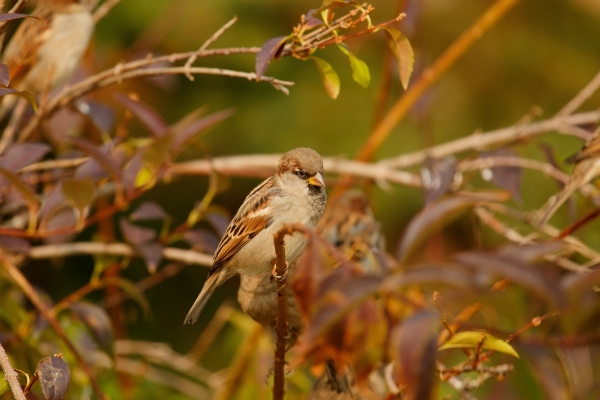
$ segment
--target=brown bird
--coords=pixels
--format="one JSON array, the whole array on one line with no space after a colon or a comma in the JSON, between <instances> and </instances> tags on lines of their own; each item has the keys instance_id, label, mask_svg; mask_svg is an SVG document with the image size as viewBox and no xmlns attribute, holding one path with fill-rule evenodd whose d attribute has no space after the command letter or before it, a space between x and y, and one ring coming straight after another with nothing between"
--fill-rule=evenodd
<instances>
[{"instance_id":1,"label":"brown bird","mask_svg":"<svg viewBox=\"0 0 600 400\"><path fill-rule=\"evenodd\" d=\"M32 15L40 19L26 18L19 26L6 48L2 56L2 62L8 66L11 82L11 87L21 90L26 90L38 95L61 85L70 77L79 64L92 36L94 25L91 9L98 0L40 0ZM15 100L14 96L5 96L2 113L12 106Z\"/></svg>"},{"instance_id":2,"label":"brown bird","mask_svg":"<svg viewBox=\"0 0 600 400\"><path fill-rule=\"evenodd\" d=\"M539 223L540 226L546 223L564 202L576 191L600 175L600 127L594 133L583 148L577 153L566 160L569 163L574 163L575 165L573 172L569 180L559 194L552 199Z\"/></svg>"},{"instance_id":3,"label":"brown bird","mask_svg":"<svg viewBox=\"0 0 600 400\"><path fill-rule=\"evenodd\" d=\"M299 224L315 228L325 208L326 196L323 174L323 162L321 156L310 148L297 148L286 153L280 158L276 174L264 181L249 194L229 225L215 252L213 265L202 290L183 322L193 324L216 288L235 274L248 275L265 274L273 269L275 258L273 235L285 225L292 224ZM300 255L306 244L306 237L298 232L286 237L285 244L286 258L291 265Z\"/></svg>"}]
</instances>

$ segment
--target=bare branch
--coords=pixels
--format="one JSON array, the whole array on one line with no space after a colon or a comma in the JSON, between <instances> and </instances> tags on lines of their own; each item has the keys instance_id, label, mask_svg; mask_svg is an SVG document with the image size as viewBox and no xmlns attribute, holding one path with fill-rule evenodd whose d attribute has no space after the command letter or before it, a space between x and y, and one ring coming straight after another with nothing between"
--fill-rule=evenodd
<instances>
[{"instance_id":1,"label":"bare branch","mask_svg":"<svg viewBox=\"0 0 600 400\"><path fill-rule=\"evenodd\" d=\"M4 349L0 343L0 365L4 374L4 376L10 387L14 397L17 400L26 400L25 395L18 381L18 374L13 368L7 355Z\"/></svg>"},{"instance_id":2,"label":"bare branch","mask_svg":"<svg viewBox=\"0 0 600 400\"><path fill-rule=\"evenodd\" d=\"M129 257L137 255L132 246L122 243L82 242L71 243L44 245L32 247L27 256L33 259L60 258L80 254L99 254ZM192 250L188 250L167 247L163 249L163 258L174 261L178 261L190 265L194 264L209 267L212 265L212 255L201 253Z\"/></svg>"},{"instance_id":3,"label":"bare branch","mask_svg":"<svg viewBox=\"0 0 600 400\"><path fill-rule=\"evenodd\" d=\"M398 168L404 168L420 164L428 157L437 158L443 158L460 153L474 150L478 151L500 146L500 145L538 136L546 132L555 130L564 125L570 125L574 126L600 122L600 111L594 111L564 116L558 116L542 121L529 124L510 127L484 133L480 133L476 134L422 150L397 157L380 161L381 164L391 167Z\"/></svg>"}]
</instances>

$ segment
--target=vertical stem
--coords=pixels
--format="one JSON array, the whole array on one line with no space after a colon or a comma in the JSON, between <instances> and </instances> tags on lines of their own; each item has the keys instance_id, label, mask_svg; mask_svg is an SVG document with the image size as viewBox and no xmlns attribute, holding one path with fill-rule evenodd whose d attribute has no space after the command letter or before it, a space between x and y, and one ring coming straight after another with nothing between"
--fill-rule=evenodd
<instances>
[{"instance_id":1,"label":"vertical stem","mask_svg":"<svg viewBox=\"0 0 600 400\"><path fill-rule=\"evenodd\" d=\"M276 331L276 344L274 366L274 375L273 400L283 400L285 392L284 367L285 365L286 337L288 329L288 289L286 259L285 253L284 240L285 235L292 232L292 229L284 228L275 234L274 238L274 242L276 257L276 272L278 276L277 286L277 308Z\"/></svg>"},{"instance_id":2,"label":"vertical stem","mask_svg":"<svg viewBox=\"0 0 600 400\"><path fill-rule=\"evenodd\" d=\"M0 347L0 365L4 373L5 378L9 385L14 396L15 400L27 400L20 385L18 381L18 374L14 370L6 353L1 344Z\"/></svg>"}]
</instances>

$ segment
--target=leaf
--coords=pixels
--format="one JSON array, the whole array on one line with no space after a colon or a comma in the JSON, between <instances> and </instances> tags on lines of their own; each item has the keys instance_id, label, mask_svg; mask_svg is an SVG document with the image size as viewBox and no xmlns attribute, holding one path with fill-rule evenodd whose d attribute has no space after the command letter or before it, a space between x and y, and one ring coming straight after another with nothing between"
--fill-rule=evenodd
<instances>
[{"instance_id":1,"label":"leaf","mask_svg":"<svg viewBox=\"0 0 600 400\"><path fill-rule=\"evenodd\" d=\"M49 218L61 207L65 207L65 198L62 191L62 185L60 180L57 185L44 197L38 214L40 221L40 227L42 230L45 226Z\"/></svg>"},{"instance_id":2,"label":"leaf","mask_svg":"<svg viewBox=\"0 0 600 400\"><path fill-rule=\"evenodd\" d=\"M218 246L219 238L212 233L204 229L194 229L186 231L183 235L183 239L188 242L191 246L195 247L199 247L203 252L210 253L214 253Z\"/></svg>"},{"instance_id":3,"label":"leaf","mask_svg":"<svg viewBox=\"0 0 600 400\"><path fill-rule=\"evenodd\" d=\"M435 382L437 351L437 336L440 325L440 318L438 314L432 311L421 311L412 315L392 330L390 340L401 386L405 388L403 398L410 400L430 399L435 387Z\"/></svg>"},{"instance_id":4,"label":"leaf","mask_svg":"<svg viewBox=\"0 0 600 400\"><path fill-rule=\"evenodd\" d=\"M14 95L22 98L29 102L33 108L36 113L38 109L37 101L34 95L30 91L24 90L20 90L9 88L2 87L0 90L0 97L8 95Z\"/></svg>"},{"instance_id":5,"label":"leaf","mask_svg":"<svg viewBox=\"0 0 600 400\"><path fill-rule=\"evenodd\" d=\"M62 357L53 356L43 358L38 364L36 372L42 387L42 391L46 400L61 400L65 398L70 382L70 370L68 365Z\"/></svg>"},{"instance_id":6,"label":"leaf","mask_svg":"<svg viewBox=\"0 0 600 400\"><path fill-rule=\"evenodd\" d=\"M33 18L39 20L41 24L42 23L39 17L38 17L31 15L25 14L11 13L8 13L4 14L0 14L0 22L2 22L19 19L26 18Z\"/></svg>"},{"instance_id":7,"label":"leaf","mask_svg":"<svg viewBox=\"0 0 600 400\"><path fill-rule=\"evenodd\" d=\"M79 179L77 178L63 178L61 181L61 189L66 201L73 207L81 211L92 203L95 192L95 185L93 180L89 177Z\"/></svg>"},{"instance_id":8,"label":"leaf","mask_svg":"<svg viewBox=\"0 0 600 400\"><path fill-rule=\"evenodd\" d=\"M13 172L17 172L21 169L27 166L37 162L43 158L52 148L47 144L39 142L23 142L21 143L16 143L8 147L4 153L3 157L0 160L0 166L1 166Z\"/></svg>"},{"instance_id":9,"label":"leaf","mask_svg":"<svg viewBox=\"0 0 600 400\"><path fill-rule=\"evenodd\" d=\"M75 314L86 326L90 331L97 342L107 353L111 354L114 338L113 330L110 318L104 309L92 303L84 302L77 302L70 305L70 307Z\"/></svg>"},{"instance_id":10,"label":"leaf","mask_svg":"<svg viewBox=\"0 0 600 400\"><path fill-rule=\"evenodd\" d=\"M148 145L145 150L143 155L143 159L145 166L149 167L153 170L157 169L164 164L167 160L171 146L172 139L173 139L172 135L165 135L159 138L158 138Z\"/></svg>"},{"instance_id":11,"label":"leaf","mask_svg":"<svg viewBox=\"0 0 600 400\"><path fill-rule=\"evenodd\" d=\"M516 358L520 358L518 354L511 345L504 340L498 338L488 333L479 331L466 331L462 332L458 332L453 336L438 349L443 350L455 348L470 348L474 349L478 348L483 339L483 342L481 346L483 349L490 350L510 355Z\"/></svg>"},{"instance_id":12,"label":"leaf","mask_svg":"<svg viewBox=\"0 0 600 400\"><path fill-rule=\"evenodd\" d=\"M155 231L149 228L141 227L130 223L127 219L122 217L119 221L119 225L124 236L126 241L135 246L150 242L155 239L156 235Z\"/></svg>"},{"instance_id":13,"label":"leaf","mask_svg":"<svg viewBox=\"0 0 600 400\"><path fill-rule=\"evenodd\" d=\"M264 74L271 60L279 58L284 48L289 36L280 36L267 40L263 45L260 50L257 54L255 63L255 67L257 78L261 78Z\"/></svg>"},{"instance_id":14,"label":"leaf","mask_svg":"<svg viewBox=\"0 0 600 400\"><path fill-rule=\"evenodd\" d=\"M145 243L137 245L136 247L138 251L146 263L148 270L151 274L155 273L162 258L163 254L163 245L158 242L154 242L152 243Z\"/></svg>"},{"instance_id":15,"label":"leaf","mask_svg":"<svg viewBox=\"0 0 600 400\"><path fill-rule=\"evenodd\" d=\"M393 28L386 27L385 30L389 45L392 52L397 59L399 64L399 74L401 83L404 89L406 90L413 71L414 61L414 52L408 39L399 31Z\"/></svg>"},{"instance_id":16,"label":"leaf","mask_svg":"<svg viewBox=\"0 0 600 400\"><path fill-rule=\"evenodd\" d=\"M435 201L447 192L453 182L456 171L456 159L453 157L448 157L444 159L435 159L427 157L424 162L420 172L423 183L423 187L425 194L425 201L426 205Z\"/></svg>"},{"instance_id":17,"label":"leaf","mask_svg":"<svg viewBox=\"0 0 600 400\"><path fill-rule=\"evenodd\" d=\"M68 140L74 145L89 155L116 181L119 182L121 178L119 166L119 163L116 162L116 158L111 157L111 150L113 147L114 143L112 142L102 146L97 146L87 140L80 138L69 138ZM83 177L89 173L84 170L86 169L85 165L91 161L89 160L77 168L76 175L78 177Z\"/></svg>"},{"instance_id":18,"label":"leaf","mask_svg":"<svg viewBox=\"0 0 600 400\"><path fill-rule=\"evenodd\" d=\"M565 369L556 355L554 348L549 348L545 346L537 346L527 345L523 347L526 355L524 358L530 365L530 369L537 380L544 394L544 398L548 400L564 400L572 397L569 388L569 384L565 373Z\"/></svg>"},{"instance_id":19,"label":"leaf","mask_svg":"<svg viewBox=\"0 0 600 400\"><path fill-rule=\"evenodd\" d=\"M223 236L230 222L230 218L228 218L225 214L213 211L207 213L205 217L210 224L220 237Z\"/></svg>"},{"instance_id":20,"label":"leaf","mask_svg":"<svg viewBox=\"0 0 600 400\"><path fill-rule=\"evenodd\" d=\"M168 125L160 114L149 105L143 102L134 99L121 93L118 93L113 96L117 101L123 105L145 125L155 137L163 137L168 131Z\"/></svg>"},{"instance_id":21,"label":"leaf","mask_svg":"<svg viewBox=\"0 0 600 400\"><path fill-rule=\"evenodd\" d=\"M0 63L0 85L4 87L8 87L10 84L10 77L8 67L4 64Z\"/></svg>"},{"instance_id":22,"label":"leaf","mask_svg":"<svg viewBox=\"0 0 600 400\"><path fill-rule=\"evenodd\" d=\"M362 60L358 58L354 55L342 44L338 45L338 47L343 53L347 55L349 59L352 72L352 77L354 80L356 82L365 89L369 87L370 83L370 72L368 67L366 63Z\"/></svg>"},{"instance_id":23,"label":"leaf","mask_svg":"<svg viewBox=\"0 0 600 400\"><path fill-rule=\"evenodd\" d=\"M12 252L21 253L28 253L31 246L30 242L28 240L21 238L9 236L0 236L0 247Z\"/></svg>"},{"instance_id":24,"label":"leaf","mask_svg":"<svg viewBox=\"0 0 600 400\"><path fill-rule=\"evenodd\" d=\"M16 175L10 171L0 166L0 174L9 181L22 196L27 205L29 216L29 220L28 233L34 233L37 226L37 213L39 209L39 202L35 193L35 192Z\"/></svg>"},{"instance_id":25,"label":"leaf","mask_svg":"<svg viewBox=\"0 0 600 400\"><path fill-rule=\"evenodd\" d=\"M181 146L199 134L213 126L235 114L235 109L227 109L209 115L173 129L173 140L171 144L172 151L178 152Z\"/></svg>"},{"instance_id":26,"label":"leaf","mask_svg":"<svg viewBox=\"0 0 600 400\"><path fill-rule=\"evenodd\" d=\"M148 201L143 203L130 215L130 219L134 221L139 220L160 220L169 219L170 217L158 203L152 201Z\"/></svg>"},{"instance_id":27,"label":"leaf","mask_svg":"<svg viewBox=\"0 0 600 400\"><path fill-rule=\"evenodd\" d=\"M485 192L468 192L460 193L427 206L411 220L405 232L397 253L398 260L402 263L407 261L420 247L428 237L442 229L460 216L468 210L483 202L504 201L509 198L507 192L495 191L489 191Z\"/></svg>"},{"instance_id":28,"label":"leaf","mask_svg":"<svg viewBox=\"0 0 600 400\"><path fill-rule=\"evenodd\" d=\"M95 101L89 101L79 101L76 105L77 110L82 114L86 116L101 133L108 133L113 127L115 119L115 114L112 108L102 103Z\"/></svg>"},{"instance_id":29,"label":"leaf","mask_svg":"<svg viewBox=\"0 0 600 400\"><path fill-rule=\"evenodd\" d=\"M147 318L150 314L150 303L144 295L142 291L132 282L123 278L116 278L111 280L110 284L115 284L126 293L139 305L143 312Z\"/></svg>"},{"instance_id":30,"label":"leaf","mask_svg":"<svg viewBox=\"0 0 600 400\"><path fill-rule=\"evenodd\" d=\"M314 60L321 76L326 91L329 97L335 100L338 96L340 91L340 81L339 77L335 71L329 63L322 59L315 57L308 57Z\"/></svg>"},{"instance_id":31,"label":"leaf","mask_svg":"<svg viewBox=\"0 0 600 400\"><path fill-rule=\"evenodd\" d=\"M498 166L482 170L481 174L484 180L489 181L491 180L495 185L512 193L513 197L516 202L521 202L521 197L520 190L522 178L522 169L518 167L504 166ZM502 148L493 151L481 153L481 158L514 158L517 156L515 152L507 148Z\"/></svg>"}]
</instances>

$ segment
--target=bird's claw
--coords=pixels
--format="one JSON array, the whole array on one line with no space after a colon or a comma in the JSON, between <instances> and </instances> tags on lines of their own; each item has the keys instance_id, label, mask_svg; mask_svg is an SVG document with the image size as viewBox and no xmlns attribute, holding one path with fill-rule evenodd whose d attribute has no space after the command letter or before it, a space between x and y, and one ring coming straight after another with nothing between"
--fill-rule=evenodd
<instances>
[{"instance_id":1,"label":"bird's claw","mask_svg":"<svg viewBox=\"0 0 600 400\"><path fill-rule=\"evenodd\" d=\"M278 291L287 279L289 266L288 262L286 262L285 267L285 269L283 275L278 275L277 272L277 268L276 263L274 266L272 270L271 282Z\"/></svg>"}]
</instances>

